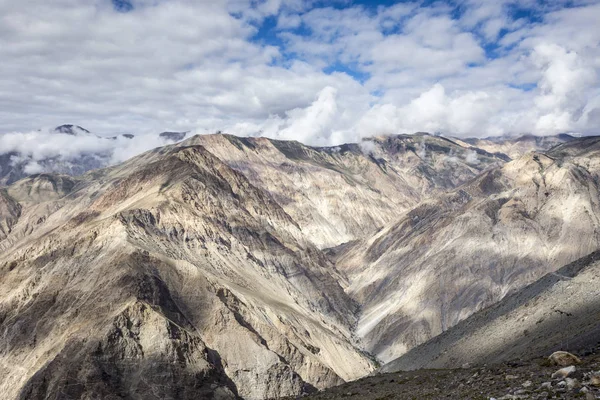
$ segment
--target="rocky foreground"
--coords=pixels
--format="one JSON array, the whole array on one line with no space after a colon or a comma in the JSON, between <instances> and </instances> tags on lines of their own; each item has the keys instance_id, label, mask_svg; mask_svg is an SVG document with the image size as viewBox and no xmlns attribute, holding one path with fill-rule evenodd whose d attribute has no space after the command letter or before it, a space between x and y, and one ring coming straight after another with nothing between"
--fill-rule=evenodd
<instances>
[{"instance_id":1,"label":"rocky foreground","mask_svg":"<svg viewBox=\"0 0 600 400\"><path fill-rule=\"evenodd\" d=\"M580 353L580 363L564 367L546 358L540 358L529 361L515 361L491 366L473 367L466 365L459 369L422 370L382 374L371 376L302 398L327 400L342 399L380 400L387 399L484 399L488 400L529 399L584 399L588 400L600 398L600 346Z\"/></svg>"}]
</instances>

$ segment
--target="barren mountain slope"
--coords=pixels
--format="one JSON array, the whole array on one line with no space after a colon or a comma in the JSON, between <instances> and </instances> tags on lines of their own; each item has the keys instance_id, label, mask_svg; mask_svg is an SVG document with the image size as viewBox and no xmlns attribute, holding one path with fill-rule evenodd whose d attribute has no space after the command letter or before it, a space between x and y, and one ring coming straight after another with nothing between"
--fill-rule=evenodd
<instances>
[{"instance_id":1,"label":"barren mountain slope","mask_svg":"<svg viewBox=\"0 0 600 400\"><path fill-rule=\"evenodd\" d=\"M0 390L6 399L85 398L127 397L132 398L232 398L237 395L252 399L298 394L313 387L324 388L371 372L374 364L356 348L350 334L356 307L337 282L342 280L327 259L310 243L290 216L265 193L200 146L169 146L143 154L119 166L89 173L72 182L50 175L35 176L9 187L1 196L0 225L9 227L0 239L0 324ZM54 196L39 196L40 190L53 190Z\"/></svg>"},{"instance_id":2,"label":"barren mountain slope","mask_svg":"<svg viewBox=\"0 0 600 400\"><path fill-rule=\"evenodd\" d=\"M554 351L588 349L600 343L600 252L596 252L562 268L555 273L550 273L539 280L490 307L476 313L447 331L384 366L380 372L388 372L426 368L456 368L466 363L478 365L491 364L518 359L528 360L532 358L546 356Z\"/></svg>"},{"instance_id":3,"label":"barren mountain slope","mask_svg":"<svg viewBox=\"0 0 600 400\"><path fill-rule=\"evenodd\" d=\"M298 142L273 140L264 138L242 138L229 135L212 135L196 136L183 143L202 145L230 166L246 175L253 184L269 192L273 197L299 225L305 234L320 248L332 247L374 232L385 224L396 219L399 212L410 209L420 201L463 183L490 166L503 163L503 159L481 150L462 147L450 140L426 134L400 135L372 138L356 144L320 148L306 146Z\"/></svg>"},{"instance_id":4,"label":"barren mountain slope","mask_svg":"<svg viewBox=\"0 0 600 400\"><path fill-rule=\"evenodd\" d=\"M464 142L491 153L499 153L508 155L512 159L518 158L528 152L535 151L547 151L554 147L563 143L567 143L577 139L577 138L567 134L561 134L552 136L543 136L525 135L518 137L495 137L480 139L473 138L469 139L464 139ZM460 143L462 141L456 140Z\"/></svg>"},{"instance_id":5,"label":"barren mountain slope","mask_svg":"<svg viewBox=\"0 0 600 400\"><path fill-rule=\"evenodd\" d=\"M21 205L12 198L8 194L5 189L0 189L0 241L4 240L12 231L12 227L16 224L21 213Z\"/></svg>"},{"instance_id":6,"label":"barren mountain slope","mask_svg":"<svg viewBox=\"0 0 600 400\"><path fill-rule=\"evenodd\" d=\"M501 167L484 173L472 181L447 194L423 203L407 213L397 222L380 231L370 239L342 247L335 255L338 269L346 273L351 283L347 292L363 305L357 331L369 350L385 361L393 359L419 344L444 331L475 312L502 299L505 295L534 281L543 275L598 249L600 241L600 201L598 189L600 163L593 146L586 146L587 150L575 156L562 156L556 159L540 153L530 153Z\"/></svg>"}]
</instances>

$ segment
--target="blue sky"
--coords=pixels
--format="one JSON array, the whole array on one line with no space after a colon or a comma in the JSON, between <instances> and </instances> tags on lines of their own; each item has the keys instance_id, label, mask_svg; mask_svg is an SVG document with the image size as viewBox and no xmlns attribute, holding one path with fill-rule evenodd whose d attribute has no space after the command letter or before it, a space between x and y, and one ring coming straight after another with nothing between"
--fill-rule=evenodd
<instances>
[{"instance_id":1,"label":"blue sky","mask_svg":"<svg viewBox=\"0 0 600 400\"><path fill-rule=\"evenodd\" d=\"M0 132L26 132L67 123L79 124L96 133L109 135L125 132L141 134L167 130L190 130L200 133L222 130L241 135L264 135L324 146L353 141L372 135L428 131L463 137L522 134L597 133L600 122L600 92L598 82L600 63L600 2L596 0L512 0L396 1L222 0L211 2L179 0L64 0L57 2L30 0L27 5L22 2L0 2L0 58Z\"/></svg>"},{"instance_id":2,"label":"blue sky","mask_svg":"<svg viewBox=\"0 0 600 400\"><path fill-rule=\"evenodd\" d=\"M270 15L256 23L257 32L250 40L260 44L276 46L281 49L283 56L282 64L290 60L301 58L301 56L286 49L285 42L282 38L282 31L289 31L299 35L307 37L311 35L311 29L303 24L295 28L286 30L278 29L278 15ZM538 1L533 3L521 2L508 3L505 7L506 17L512 21L522 20L525 25L530 26L541 23L545 13L556 8L557 2ZM330 8L341 10L357 7L362 8L365 13L373 15L383 7L391 7L401 3L408 4L414 4L410 1L403 1L383 0L379 1L365 0L355 0L353 1L323 1L313 2L307 11L322 8ZM508 28L499 29L497 36L492 39L486 37L478 31L479 26L474 26L467 30L476 36L485 52L487 59L497 59L508 49L499 42L507 34L512 31ZM426 9L432 7L439 7L448 8L448 13L454 21L458 21L471 10L466 2L454 1L429 0L418 3L419 8ZM369 78L369 74L363 70L355 63L346 63L335 61L323 68L325 73L340 72L346 73L355 79L363 83ZM397 34L402 32L402 26L397 26L392 29L386 30L386 34ZM567 1L562 4L560 8L576 7L575 2ZM515 85L531 91L533 83ZM477 64L470 65L466 67L476 66Z\"/></svg>"},{"instance_id":3,"label":"blue sky","mask_svg":"<svg viewBox=\"0 0 600 400\"><path fill-rule=\"evenodd\" d=\"M132 3L130 1L126 0L112 0L113 8L114 6L115 11L120 12L129 12L133 11L134 7Z\"/></svg>"}]
</instances>

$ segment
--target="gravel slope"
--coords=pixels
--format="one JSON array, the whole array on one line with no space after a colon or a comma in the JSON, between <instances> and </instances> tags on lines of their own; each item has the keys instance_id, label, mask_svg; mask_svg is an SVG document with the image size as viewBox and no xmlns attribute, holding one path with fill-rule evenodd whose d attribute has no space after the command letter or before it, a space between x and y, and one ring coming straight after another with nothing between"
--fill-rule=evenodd
<instances>
[{"instance_id":1,"label":"gravel slope","mask_svg":"<svg viewBox=\"0 0 600 400\"><path fill-rule=\"evenodd\" d=\"M465 363L482 364L496 363L519 358L524 359L541 356L555 350L584 349L600 342L600 252L595 252L562 268L555 273L551 273L523 289L509 296L497 304L474 315L445 332L381 368L381 372L387 372L425 368L450 368L459 366Z\"/></svg>"}]
</instances>

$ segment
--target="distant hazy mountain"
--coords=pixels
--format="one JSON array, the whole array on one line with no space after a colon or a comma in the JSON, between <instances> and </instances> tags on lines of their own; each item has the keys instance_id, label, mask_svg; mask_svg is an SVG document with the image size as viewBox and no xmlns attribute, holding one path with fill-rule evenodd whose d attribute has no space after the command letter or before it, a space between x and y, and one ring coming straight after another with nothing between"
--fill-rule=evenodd
<instances>
[{"instance_id":1,"label":"distant hazy mountain","mask_svg":"<svg viewBox=\"0 0 600 400\"><path fill-rule=\"evenodd\" d=\"M84 153L72 155L68 159L58 156L50 156L34 160L16 151L3 152L0 147L0 186L10 184L29 175L40 173L53 173L66 174L74 176L80 175L88 171L108 166L111 162L114 149L103 146L97 150L89 149ZM118 136L106 137L99 136L80 126L69 124L64 124L49 131L48 135L57 134L75 136L81 139L90 138L104 140L117 140ZM158 136L163 144L181 141L186 136L188 132L161 132ZM134 139L136 135L125 133L120 136L127 139Z\"/></svg>"},{"instance_id":2,"label":"distant hazy mountain","mask_svg":"<svg viewBox=\"0 0 600 400\"><path fill-rule=\"evenodd\" d=\"M546 150L553 146L571 140L573 136L563 135L548 137L525 136L515 138L459 139L431 136L425 133L417 133L413 135L396 135L366 140L364 149L375 143L373 150L386 161L394 151L402 149L407 151L400 154L408 156L412 153L418 155L429 149L432 155L442 155L428 162L424 159L423 168L432 168L438 173L446 174L452 172L454 168L443 168L442 163L455 160L467 165L471 170L476 171L488 165L490 159L507 161L528 151L537 150ZM39 160L32 164L30 160L17 152L11 151L3 152L0 148L0 185L7 185L33 173L50 172L73 175L79 175L93 169L97 169L109 165L112 152L104 150L94 151L65 160L58 157L49 157ZM81 126L66 123L51 130L49 134L55 133L83 137L87 136L101 138ZM165 144L179 142L188 136L189 132L164 131L158 134ZM465 172L462 167L452 179L463 179L459 175ZM132 140L135 135L127 133L120 136ZM406 159L415 168L419 168L414 159ZM330 149L347 149L349 145L330 147ZM482 156L484 161L482 165L476 166ZM359 147L354 146L352 151L360 151ZM465 153L466 148L470 148L473 152ZM105 138L115 140L117 136ZM441 183L442 187L450 182ZM432 162L437 163L437 167L433 166ZM439 179L434 185L440 184ZM394 146L401 146L395 150Z\"/></svg>"},{"instance_id":3,"label":"distant hazy mountain","mask_svg":"<svg viewBox=\"0 0 600 400\"><path fill-rule=\"evenodd\" d=\"M517 158L526 153L532 151L546 151L557 145L575 140L576 137L566 134L561 134L552 136L542 136L526 135L515 137L493 137L482 139L464 139L464 142L492 153L499 153L508 155L511 158Z\"/></svg>"},{"instance_id":4,"label":"distant hazy mountain","mask_svg":"<svg viewBox=\"0 0 600 400\"><path fill-rule=\"evenodd\" d=\"M53 131L53 132L58 133L62 133L71 135L75 136L83 134L90 134L90 131L80 126L78 126L70 124L65 124L67 125L63 125L56 127Z\"/></svg>"},{"instance_id":5,"label":"distant hazy mountain","mask_svg":"<svg viewBox=\"0 0 600 400\"><path fill-rule=\"evenodd\" d=\"M110 159L110 154L105 151L82 154L74 157L68 160L65 160L57 156L48 157L34 162L29 158L17 152L12 151L0 154L0 185L7 185L12 183L27 176L43 172L49 172L72 175L80 175L90 170L100 168L106 166ZM98 137L83 127L68 124L70 125L62 125L48 132L48 134L59 134L83 137L90 136L96 138Z\"/></svg>"},{"instance_id":6,"label":"distant hazy mountain","mask_svg":"<svg viewBox=\"0 0 600 400\"><path fill-rule=\"evenodd\" d=\"M159 134L160 137L173 142L178 142L184 139L188 133L189 132L170 132L166 131L168 132L163 132Z\"/></svg>"}]
</instances>

